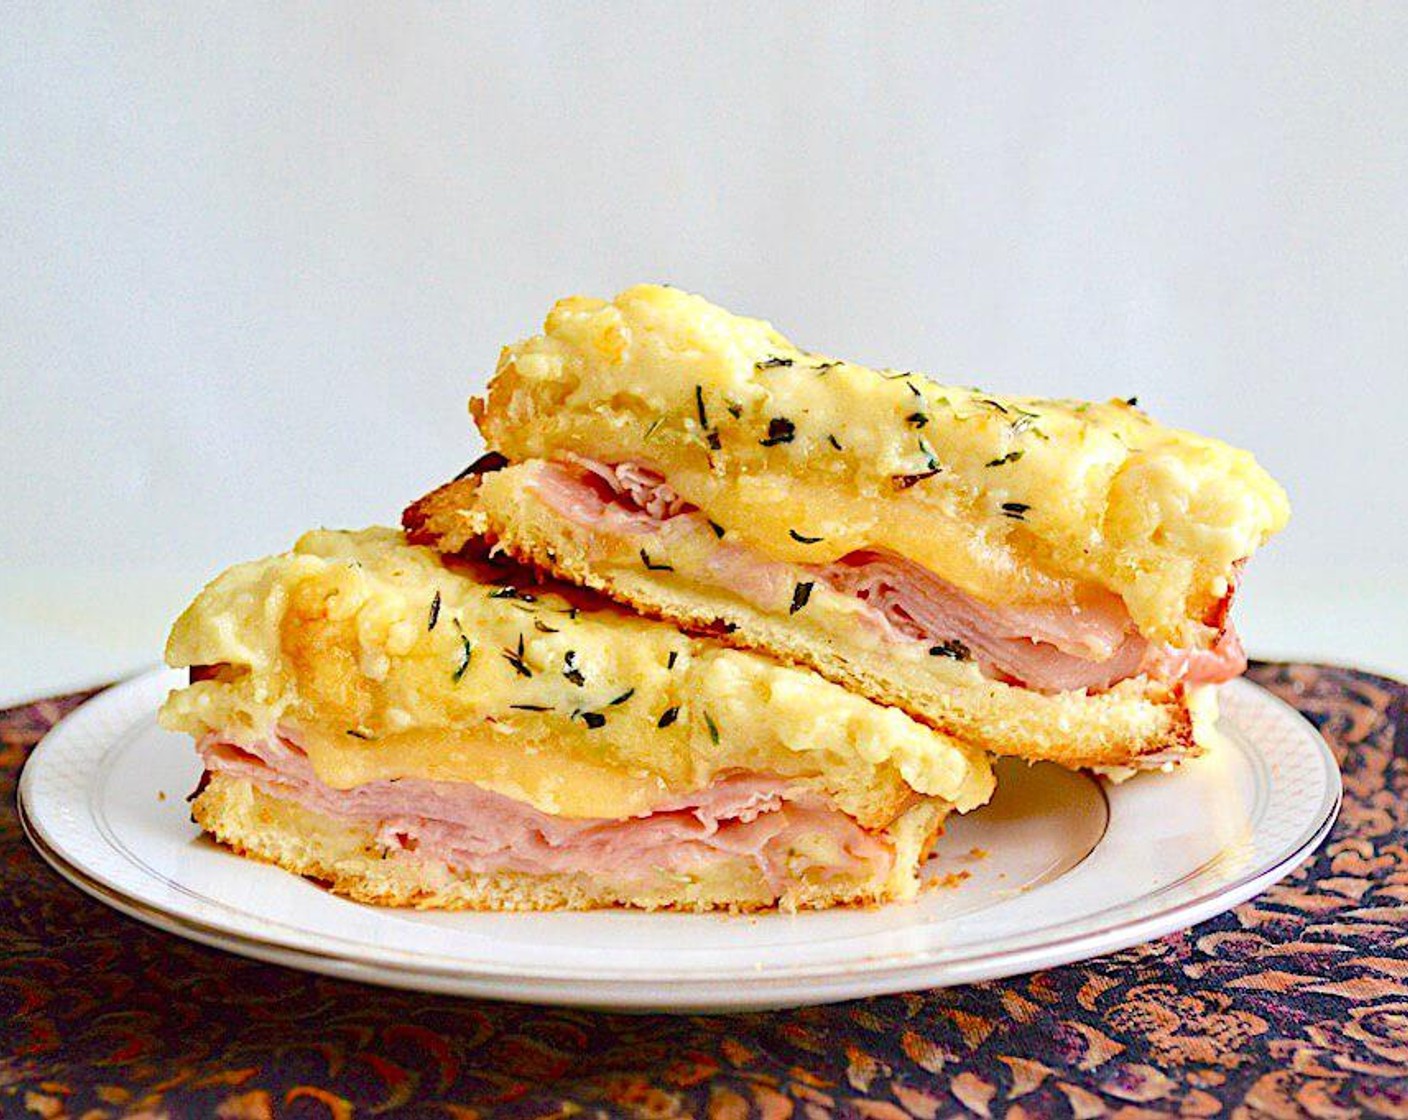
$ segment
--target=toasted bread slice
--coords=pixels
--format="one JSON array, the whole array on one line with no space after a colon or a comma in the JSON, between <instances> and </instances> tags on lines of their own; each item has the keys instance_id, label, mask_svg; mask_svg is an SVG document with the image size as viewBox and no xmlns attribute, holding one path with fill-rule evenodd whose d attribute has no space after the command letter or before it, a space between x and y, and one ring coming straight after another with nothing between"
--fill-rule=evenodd
<instances>
[{"instance_id":1,"label":"toasted bread slice","mask_svg":"<svg viewBox=\"0 0 1408 1120\"><path fill-rule=\"evenodd\" d=\"M995 753L1072 767L1157 768L1201 752L1195 733L1195 714L1200 723L1211 715L1203 692L1135 676L1099 693L1073 691L1044 693L985 677L972 662L906 650L884 642L867 642L850 603L813 582L804 608L790 613L762 610L754 600L711 578L707 552L700 567L691 567L693 552L687 541L673 550L656 539L608 534L564 518L540 498L533 463L463 477L432 492L408 508L403 519L411 539L451 553L496 549L561 579L602 592L638 611L817 672L865 696L899 708L941 732Z\"/></svg>"}]
</instances>

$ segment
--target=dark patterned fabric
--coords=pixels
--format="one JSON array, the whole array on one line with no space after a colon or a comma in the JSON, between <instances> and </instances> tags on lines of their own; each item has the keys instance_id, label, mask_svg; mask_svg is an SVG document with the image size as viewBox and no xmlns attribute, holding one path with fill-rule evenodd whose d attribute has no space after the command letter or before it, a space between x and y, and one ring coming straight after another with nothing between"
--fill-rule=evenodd
<instances>
[{"instance_id":1,"label":"dark patterned fabric","mask_svg":"<svg viewBox=\"0 0 1408 1120\"><path fill-rule=\"evenodd\" d=\"M1023 1117L1069 1116L1408 1117L1408 686L1338 668L1262 665L1252 675L1308 715L1326 733L1345 772L1346 805L1330 840L1301 871L1246 905L1186 932L1090 962L999 982L781 1013L728 1016L629 1016L471 1001L366 987L251 962L150 930L91 901L51 872L24 842L14 812L14 781L28 749L81 695L0 713L0 1114L224 1116L229 1117L386 1115L564 1117L583 1112L646 1117L690 1116Z\"/></svg>"}]
</instances>

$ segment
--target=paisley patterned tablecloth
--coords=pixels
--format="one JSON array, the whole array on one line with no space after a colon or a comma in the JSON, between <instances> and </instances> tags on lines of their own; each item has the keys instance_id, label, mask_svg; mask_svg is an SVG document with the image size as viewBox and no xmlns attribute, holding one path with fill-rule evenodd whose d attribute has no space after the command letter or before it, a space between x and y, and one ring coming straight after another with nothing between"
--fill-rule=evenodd
<instances>
[{"instance_id":1,"label":"paisley patterned tablecloth","mask_svg":"<svg viewBox=\"0 0 1408 1120\"><path fill-rule=\"evenodd\" d=\"M568 1116L583 1112L633 1116L902 1117L1186 1116L1299 1117L1408 1116L1408 686L1349 669L1259 664L1251 674L1309 716L1329 739L1344 771L1347 799L1331 839L1304 868L1257 899L1191 930L1093 961L1003 981L790 1012L731 1016L632 1016L470 1001L361 986L252 962L164 935L110 911L63 882L28 848L16 820L13 789L27 750L82 694L0 713L0 1116Z\"/></svg>"}]
</instances>

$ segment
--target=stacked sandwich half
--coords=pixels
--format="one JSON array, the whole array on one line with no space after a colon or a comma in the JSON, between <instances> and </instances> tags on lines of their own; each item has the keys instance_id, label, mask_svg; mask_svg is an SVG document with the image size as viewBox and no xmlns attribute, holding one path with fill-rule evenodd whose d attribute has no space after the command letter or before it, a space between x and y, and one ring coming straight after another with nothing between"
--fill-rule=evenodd
<instances>
[{"instance_id":1,"label":"stacked sandwich half","mask_svg":"<svg viewBox=\"0 0 1408 1120\"><path fill-rule=\"evenodd\" d=\"M490 450L466 472L408 507L403 529L309 533L289 554L236 567L213 582L175 625L167 659L192 673L163 709L165 725L196 735L206 772L193 815L219 841L368 901L446 907L801 907L912 898L947 813L978 807L992 792L991 754L1121 771L1168 766L1202 751L1214 687L1246 666L1228 614L1246 558L1286 521L1286 496L1245 451L1155 424L1130 401L1105 404L1002 397L900 371L870 369L798 349L770 327L672 289L643 285L609 302L569 298L552 309L543 334L504 349L487 396L470 407Z\"/></svg>"}]
</instances>

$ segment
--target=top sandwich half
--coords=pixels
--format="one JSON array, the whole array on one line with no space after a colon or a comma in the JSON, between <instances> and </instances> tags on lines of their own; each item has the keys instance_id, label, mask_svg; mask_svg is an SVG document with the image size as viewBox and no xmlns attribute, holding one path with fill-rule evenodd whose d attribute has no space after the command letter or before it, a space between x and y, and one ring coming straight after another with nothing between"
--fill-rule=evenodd
<instances>
[{"instance_id":1,"label":"top sandwich half","mask_svg":"<svg viewBox=\"0 0 1408 1120\"><path fill-rule=\"evenodd\" d=\"M810 666L851 687L1004 752L1083 765L1154 765L1193 752L1196 688L1237 675L1246 662L1227 615L1246 559L1287 521L1286 495L1246 451L1157 424L1131 402L1091 403L994 395L904 371L871 369L798 348L765 322L744 318L675 289L640 285L609 302L573 297L554 306L542 334L504 349L486 399L470 403L494 459L411 507L406 522L421 539L451 552L479 539L653 613Z\"/></svg>"}]
</instances>

